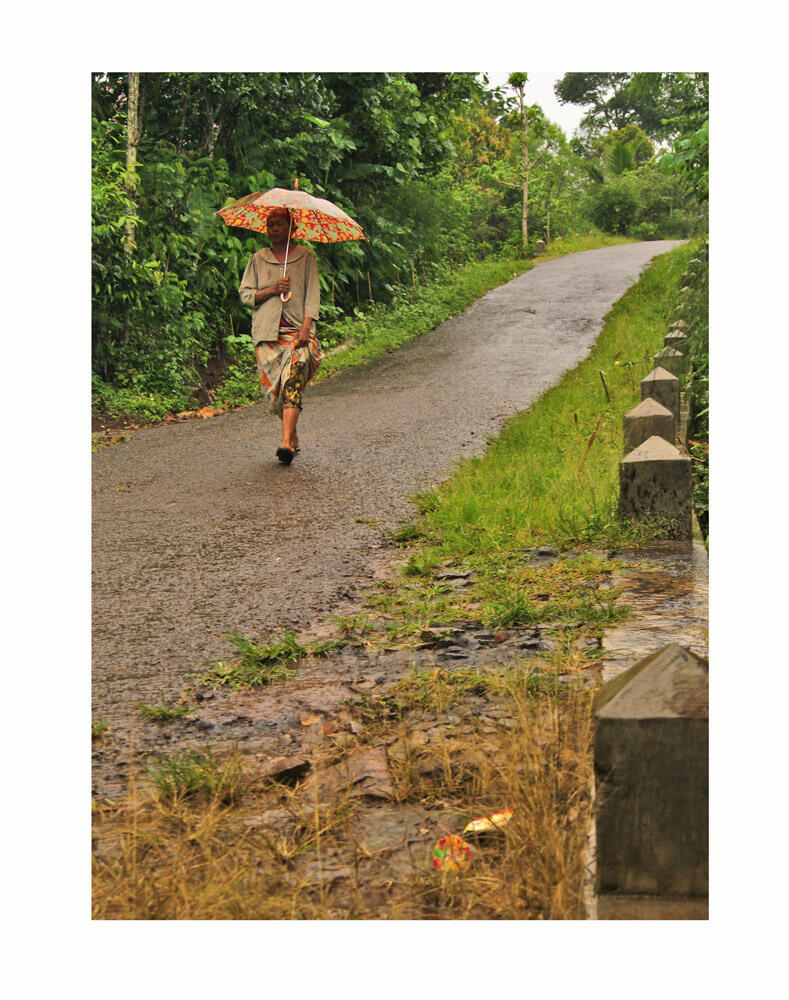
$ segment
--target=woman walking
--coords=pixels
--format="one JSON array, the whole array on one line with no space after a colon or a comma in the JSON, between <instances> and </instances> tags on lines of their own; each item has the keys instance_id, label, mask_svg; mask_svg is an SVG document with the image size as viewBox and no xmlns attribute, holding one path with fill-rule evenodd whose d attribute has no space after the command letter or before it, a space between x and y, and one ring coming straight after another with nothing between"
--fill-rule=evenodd
<instances>
[{"instance_id":1,"label":"woman walking","mask_svg":"<svg viewBox=\"0 0 789 1000\"><path fill-rule=\"evenodd\" d=\"M296 226L288 208L274 208L265 220L271 245L256 252L248 262L239 289L241 300L253 310L252 331L260 383L272 411L277 413L282 421L282 441L275 454L282 464L289 465L300 448L296 430L305 387L315 373L323 356L315 332L321 302L316 257L306 246L292 246L289 241L295 234Z\"/></svg>"}]
</instances>

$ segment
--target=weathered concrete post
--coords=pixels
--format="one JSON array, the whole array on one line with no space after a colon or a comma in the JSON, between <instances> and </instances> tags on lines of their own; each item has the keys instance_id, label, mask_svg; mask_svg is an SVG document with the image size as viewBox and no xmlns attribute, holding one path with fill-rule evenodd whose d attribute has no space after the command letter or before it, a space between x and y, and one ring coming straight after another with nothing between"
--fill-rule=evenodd
<instances>
[{"instance_id":1,"label":"weathered concrete post","mask_svg":"<svg viewBox=\"0 0 789 1000\"><path fill-rule=\"evenodd\" d=\"M595 873L598 919L706 919L708 907L708 662L675 643L650 655L602 687L595 701Z\"/></svg>"},{"instance_id":2,"label":"weathered concrete post","mask_svg":"<svg viewBox=\"0 0 789 1000\"><path fill-rule=\"evenodd\" d=\"M680 386L679 379L664 368L657 367L640 381L641 399L653 398L670 410L678 423L680 414Z\"/></svg>"},{"instance_id":3,"label":"weathered concrete post","mask_svg":"<svg viewBox=\"0 0 789 1000\"><path fill-rule=\"evenodd\" d=\"M692 535L692 486L690 458L680 453L678 449L656 434L627 454L620 464L620 516L632 521L650 524L663 528L670 539L690 539Z\"/></svg>"},{"instance_id":4,"label":"weathered concrete post","mask_svg":"<svg viewBox=\"0 0 789 1000\"><path fill-rule=\"evenodd\" d=\"M684 355L687 355L687 347L689 339L680 329L672 329L664 337L664 347L676 350Z\"/></svg>"},{"instance_id":5,"label":"weathered concrete post","mask_svg":"<svg viewBox=\"0 0 789 1000\"><path fill-rule=\"evenodd\" d=\"M674 445L676 429L675 420L672 412L656 400L647 397L623 416L623 436L625 453L629 453L649 438L656 435Z\"/></svg>"},{"instance_id":6,"label":"weathered concrete post","mask_svg":"<svg viewBox=\"0 0 789 1000\"><path fill-rule=\"evenodd\" d=\"M538 239L535 244L535 255L540 255L544 253L546 245L544 239Z\"/></svg>"},{"instance_id":7,"label":"weathered concrete post","mask_svg":"<svg viewBox=\"0 0 789 1000\"><path fill-rule=\"evenodd\" d=\"M652 357L656 367L662 367L670 372L679 378L685 371L685 358L682 353L672 348L664 347Z\"/></svg>"}]
</instances>

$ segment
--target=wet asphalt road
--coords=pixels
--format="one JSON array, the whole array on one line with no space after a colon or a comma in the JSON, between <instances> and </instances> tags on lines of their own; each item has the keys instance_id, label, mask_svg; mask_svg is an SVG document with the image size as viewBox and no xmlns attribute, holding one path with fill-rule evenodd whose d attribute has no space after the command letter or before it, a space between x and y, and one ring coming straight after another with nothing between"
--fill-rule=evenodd
<instances>
[{"instance_id":1,"label":"wet asphalt road","mask_svg":"<svg viewBox=\"0 0 789 1000\"><path fill-rule=\"evenodd\" d=\"M678 244L664 241L611 247L550 260L484 296L463 313L390 355L308 389L299 428L302 451L289 469L274 459L280 424L261 404L219 418L138 431L130 442L97 451L93 467L93 715L117 724L131 716L135 702L154 704L172 699L203 664L229 651L221 636L233 629L257 637L278 625L306 628L367 587L387 544L380 529L357 520L378 521L388 529L414 515L408 496L446 477L455 461L479 452L512 413L525 408L590 350L610 306L625 292L651 258Z\"/></svg>"}]
</instances>

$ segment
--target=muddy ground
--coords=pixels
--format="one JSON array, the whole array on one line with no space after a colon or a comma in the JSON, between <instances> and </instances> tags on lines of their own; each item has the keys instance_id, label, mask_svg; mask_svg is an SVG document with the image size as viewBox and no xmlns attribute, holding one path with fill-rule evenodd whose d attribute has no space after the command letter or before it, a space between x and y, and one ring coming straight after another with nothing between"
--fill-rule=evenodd
<instances>
[{"instance_id":1,"label":"muddy ground","mask_svg":"<svg viewBox=\"0 0 789 1000\"><path fill-rule=\"evenodd\" d=\"M275 857L280 887L257 898L252 881L237 903L218 913L146 908L130 912L120 894L102 916L302 916L404 919L519 917L582 919L594 912L590 856L575 883L575 899L566 897L557 912L535 884L509 901L505 881L490 899L477 898L489 864L497 865L503 846L500 836L469 838L477 887L460 900L447 897L443 881L432 878L432 852L439 838L460 834L469 820L512 805L489 778L476 781L479 798L468 795L479 769L493 768L518 746L519 719L513 701L483 683L486 676L550 670L551 653L561 645L566 671L558 677L562 684L596 685L614 676L654 649L675 641L707 657L707 598L706 555L702 542L661 542L646 550L614 553L617 568L608 581L632 611L625 622L607 628L602 637L590 637L579 624L550 624L491 632L475 621L424 630L416 649L392 651L349 635L347 644L324 657L302 660L291 678L264 689L220 693L199 684L189 692L187 717L108 731L94 746L94 801L101 804L123 796L128 778L159 758L200 746L223 760L242 753L249 791L226 835L251 857ZM404 693L403 682L440 673L449 693L454 674L471 671L476 681L457 698L420 702ZM95 858L114 864L118 849L113 823L104 826L98 817L94 845ZM563 819L584 836L592 800L583 790ZM546 566L574 556L545 547L522 554L532 566ZM305 831L315 822L327 823L321 843L305 840ZM162 861L147 860L158 875L174 863L161 843Z\"/></svg>"}]
</instances>

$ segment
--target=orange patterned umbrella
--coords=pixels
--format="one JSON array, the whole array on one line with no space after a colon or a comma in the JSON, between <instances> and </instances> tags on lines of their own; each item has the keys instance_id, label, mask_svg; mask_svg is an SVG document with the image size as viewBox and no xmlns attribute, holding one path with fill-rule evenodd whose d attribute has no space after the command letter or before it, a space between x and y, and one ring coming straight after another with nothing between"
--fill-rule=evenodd
<instances>
[{"instance_id":1,"label":"orange patterned umbrella","mask_svg":"<svg viewBox=\"0 0 789 1000\"><path fill-rule=\"evenodd\" d=\"M294 238L327 243L333 243L366 238L360 225L342 210L327 200L316 198L298 189L298 178L294 190L275 188L263 193L253 193L216 212L227 224L263 233L267 232L267 218L275 208L289 208L291 221L282 276L286 275L290 238ZM280 294L281 301L288 301L291 295Z\"/></svg>"},{"instance_id":2,"label":"orange patterned umbrella","mask_svg":"<svg viewBox=\"0 0 789 1000\"><path fill-rule=\"evenodd\" d=\"M314 197L298 189L298 180L295 190L275 188L263 193L258 192L246 196L215 213L221 217L226 224L265 233L267 218L275 208L286 208L290 210L294 229L292 233L293 238L328 243L366 239L361 226L342 210L329 201Z\"/></svg>"}]
</instances>

